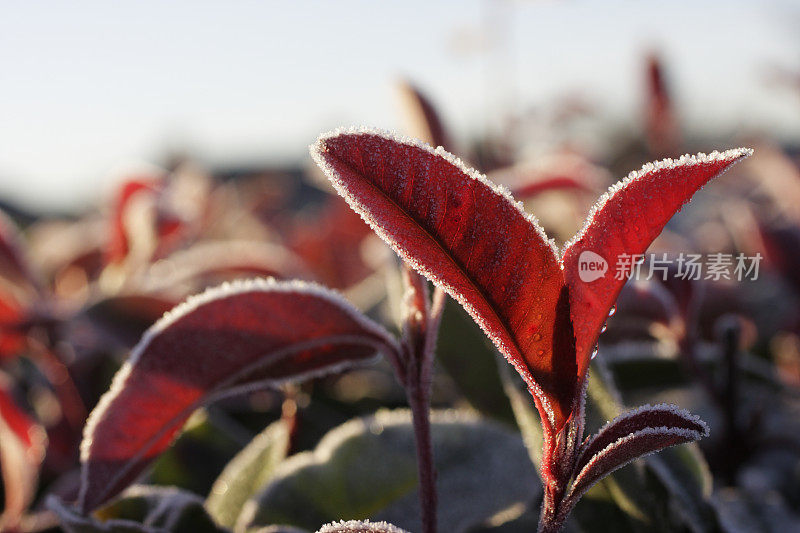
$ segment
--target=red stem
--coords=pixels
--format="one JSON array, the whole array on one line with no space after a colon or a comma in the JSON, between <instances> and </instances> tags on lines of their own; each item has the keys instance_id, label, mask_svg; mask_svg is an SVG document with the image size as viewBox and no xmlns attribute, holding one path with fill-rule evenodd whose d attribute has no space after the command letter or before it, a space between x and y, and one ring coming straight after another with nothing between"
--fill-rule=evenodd
<instances>
[{"instance_id":1,"label":"red stem","mask_svg":"<svg viewBox=\"0 0 800 533\"><path fill-rule=\"evenodd\" d=\"M429 393L424 386L410 386L407 390L408 400L412 413L418 467L422 529L423 533L435 533L437 529L437 509L436 474L433 456L433 451L429 413L430 403Z\"/></svg>"},{"instance_id":2,"label":"red stem","mask_svg":"<svg viewBox=\"0 0 800 533\"><path fill-rule=\"evenodd\" d=\"M539 533L556 533L562 530L569 515L574 505L575 501L567 495L567 489L574 474L575 461L583 439L585 408L586 382L582 383L573 410L573 416L569 423L558 433L552 434L547 426L543 426L544 432L543 452L541 468L541 474L543 486L543 499L538 528Z\"/></svg>"}]
</instances>

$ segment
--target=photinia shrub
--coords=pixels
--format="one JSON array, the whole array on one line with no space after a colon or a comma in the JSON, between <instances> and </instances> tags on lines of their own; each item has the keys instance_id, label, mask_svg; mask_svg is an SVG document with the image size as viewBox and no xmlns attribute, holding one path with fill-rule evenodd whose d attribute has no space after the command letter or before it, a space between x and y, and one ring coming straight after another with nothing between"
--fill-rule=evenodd
<instances>
[{"instance_id":1,"label":"photinia shrub","mask_svg":"<svg viewBox=\"0 0 800 533\"><path fill-rule=\"evenodd\" d=\"M540 414L544 432L542 475L545 490L539 530L558 531L580 496L597 480L637 457L670 446L707 436L708 427L696 417L674 407L646 407L615 420L585 442L583 438L583 409L586 374L599 335L635 262L630 261L622 276L615 275L614 266L643 253L673 215L705 184L753 151L742 148L650 163L613 186L593 207L582 230L559 251L534 218L526 213L510 194L444 150L371 129L349 129L323 135L311 148L312 156L353 209L410 265L459 302L468 312L525 380Z\"/></svg>"},{"instance_id":2,"label":"photinia shrub","mask_svg":"<svg viewBox=\"0 0 800 533\"><path fill-rule=\"evenodd\" d=\"M437 531L437 463L441 469L443 487L453 482L446 466L451 450L441 450L443 463L434 462L430 405L434 350L447 294L461 304L523 378L538 410L542 427L540 471L544 495L539 520L540 531L559 531L580 498L599 480L640 456L706 436L709 428L698 417L671 405L644 406L616 417L591 436L584 436L588 367L603 327L636 261L615 273L615 267L643 253L669 220L697 190L751 152L745 148L652 163L613 186L593 208L584 227L560 250L531 215L504 190L441 148L371 130L359 129L324 134L311 149L314 159L347 202L403 259L399 273L404 289L398 338L329 289L312 283L268 279L221 285L184 301L147 330L88 419L81 448L81 479L76 509L51 498L51 508L71 527L102 528L94 519L112 507L123 508L143 493L131 493L109 506L109 502L130 485L171 445L194 410L217 399L373 362L377 354L385 355L405 391L411 415L403 430L413 437L417 461L421 529L425 533ZM141 521L146 524L165 506L189 507L203 521L239 528L245 515L280 493L280 483L299 480L277 465L290 463L292 430L283 419L258 438L223 474L201 511L198 498L182 493L146 493L152 507ZM165 289L239 270L264 273L303 272L301 246L292 254L277 248L252 249L244 242L230 257L218 258L212 243L172 257L171 275L160 274L158 262L143 268L140 283ZM321 531L400 531L387 523L351 522L325 525ZM425 137L443 139L441 131L430 130ZM339 515L328 509L325 521ZM367 518L361 510L349 518ZM425 276L437 287L431 293Z\"/></svg>"}]
</instances>

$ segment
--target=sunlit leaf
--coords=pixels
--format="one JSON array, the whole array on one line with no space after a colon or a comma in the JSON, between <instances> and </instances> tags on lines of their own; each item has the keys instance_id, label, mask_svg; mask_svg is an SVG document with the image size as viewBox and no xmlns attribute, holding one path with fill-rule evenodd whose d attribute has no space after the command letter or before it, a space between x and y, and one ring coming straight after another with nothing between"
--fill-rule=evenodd
<instances>
[{"instance_id":1,"label":"sunlit leaf","mask_svg":"<svg viewBox=\"0 0 800 533\"><path fill-rule=\"evenodd\" d=\"M577 473L568 499L575 500L596 482L615 470L633 460L666 447L697 440L708 435L708 426L698 418L674 406L662 404L655 406L644 406L619 416L598 431L583 447L576 463L575 469Z\"/></svg>"},{"instance_id":2,"label":"sunlit leaf","mask_svg":"<svg viewBox=\"0 0 800 533\"><path fill-rule=\"evenodd\" d=\"M239 453L226 467L214 484L206 501L206 507L211 515L221 524L228 527L233 527L246 501L257 493L271 478L276 468L289 452L290 429L286 421L280 420L270 425Z\"/></svg>"},{"instance_id":3,"label":"sunlit leaf","mask_svg":"<svg viewBox=\"0 0 800 533\"><path fill-rule=\"evenodd\" d=\"M111 387L90 416L86 426L81 451L83 477L79 504L84 512L95 508L121 491L157 456L168 446L190 414L200 405L226 395L342 369L357 363L371 361L377 352L392 353L397 342L382 327L366 318L335 293L311 284L257 280L218 287L190 299L173 310L148 330L132 352L129 360L117 374Z\"/></svg>"},{"instance_id":4,"label":"sunlit leaf","mask_svg":"<svg viewBox=\"0 0 800 533\"><path fill-rule=\"evenodd\" d=\"M575 334L579 375L584 375L601 330L631 270L631 264L637 254L643 254L654 239L658 236L669 219L706 183L726 170L736 162L751 154L752 150L742 148L708 155L684 156L677 160L670 159L648 164L613 186L593 207L582 230L565 246L563 257L564 272L569 288L569 302ZM600 270L589 271L588 263L606 267L602 275L586 275Z\"/></svg>"},{"instance_id":5,"label":"sunlit leaf","mask_svg":"<svg viewBox=\"0 0 800 533\"><path fill-rule=\"evenodd\" d=\"M322 137L312 148L312 155L350 205L412 266L430 278L464 306L506 357L524 377L540 408L555 427L561 427L570 414L577 376L573 348L568 302L556 250L534 218L524 213L510 195L442 149L435 150L423 144L369 130L338 131Z\"/></svg>"}]
</instances>

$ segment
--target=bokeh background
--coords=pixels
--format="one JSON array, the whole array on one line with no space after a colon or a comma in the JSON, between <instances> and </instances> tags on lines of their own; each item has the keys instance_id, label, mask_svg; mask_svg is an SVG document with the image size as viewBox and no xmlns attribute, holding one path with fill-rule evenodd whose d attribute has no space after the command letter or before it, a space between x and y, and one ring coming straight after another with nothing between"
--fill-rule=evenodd
<instances>
[{"instance_id":1,"label":"bokeh background","mask_svg":"<svg viewBox=\"0 0 800 533\"><path fill-rule=\"evenodd\" d=\"M511 1L145 2L22 2L0 1L0 465L3 473L1 531L50 531L82 519L48 503L48 497L74 502L80 485L78 448L86 418L145 330L178 302L224 281L261 276L315 281L338 290L365 313L397 333L403 289L398 259L340 199L308 156L308 146L322 133L341 126L366 125L401 132L445 147L513 192L561 245L573 235L597 197L619 178L653 160L746 145L756 153L702 190L668 225L649 251L675 258L680 252L762 256L758 279L642 280L626 285L591 366L587 427L593 431L627 407L669 401L700 415L713 428L708 440L659 453L619 471L585 496L569 525L576 531L800 531L800 32L800 2ZM86 521L123 519L216 532L222 526L288 523L310 533L326 521L370 516L418 532L413 437L406 415L379 410L406 408L406 398L389 362L281 388L240 395L200 409L140 482L144 485ZM443 317L433 384L433 408L458 410L457 424L439 412L435 439L439 465L441 531L510 533L535 528L542 491L526 449L537 414L521 383L464 311L449 301ZM356 435L341 454L324 461L325 482L311 478L290 457L317 449L322 437L343 429ZM328 501L343 487L368 487L335 509ZM246 472L258 472L260 482L248 486Z\"/></svg>"},{"instance_id":2,"label":"bokeh background","mask_svg":"<svg viewBox=\"0 0 800 533\"><path fill-rule=\"evenodd\" d=\"M307 160L306 146L323 130L357 123L395 129L403 125L393 88L400 77L415 82L433 98L456 139L462 143L519 130L515 148L529 151L560 140L576 143L599 158L613 151L629 136L638 137L645 90L644 60L648 52L659 53L684 134L705 139L709 148L724 147L732 136L756 131L795 145L800 137L797 87L800 14L797 1L668 2L469 1L451 2L229 2L81 2L67 6L56 2L4 2L0 26L0 195L28 207L74 209L103 197L116 170L135 160L163 163L174 153L188 154L213 168L248 165L297 165ZM570 104L585 108L588 120L567 130L554 130L548 121Z\"/></svg>"}]
</instances>

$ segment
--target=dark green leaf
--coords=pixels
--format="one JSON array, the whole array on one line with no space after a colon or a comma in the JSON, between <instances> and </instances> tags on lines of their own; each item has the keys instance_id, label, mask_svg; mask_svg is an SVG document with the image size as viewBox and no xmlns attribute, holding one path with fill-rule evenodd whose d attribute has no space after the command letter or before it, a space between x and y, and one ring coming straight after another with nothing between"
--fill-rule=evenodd
<instances>
[{"instance_id":1,"label":"dark green leaf","mask_svg":"<svg viewBox=\"0 0 800 533\"><path fill-rule=\"evenodd\" d=\"M282 420L278 420L269 426L255 438L228 464L214 484L206 501L206 507L209 513L221 524L228 527L234 526L243 506L249 498L256 494L271 478L277 465L284 460L288 451L290 435L288 424Z\"/></svg>"},{"instance_id":2,"label":"dark green leaf","mask_svg":"<svg viewBox=\"0 0 800 533\"><path fill-rule=\"evenodd\" d=\"M329 433L312 452L298 454L281 464L272 481L259 496L246 504L237 526L239 528L275 523L289 524L311 529L335 520L365 519L384 520L410 531L420 531L414 436L408 411L381 411L374 416L350 421ZM460 532L519 501L528 501L538 490L536 476L519 436L496 424L481 420L472 415L455 412L434 412L432 416L432 435L438 475L439 503L439 523L441 531Z\"/></svg>"}]
</instances>

